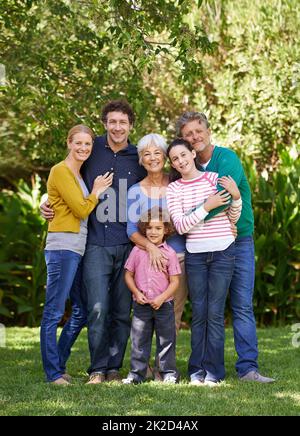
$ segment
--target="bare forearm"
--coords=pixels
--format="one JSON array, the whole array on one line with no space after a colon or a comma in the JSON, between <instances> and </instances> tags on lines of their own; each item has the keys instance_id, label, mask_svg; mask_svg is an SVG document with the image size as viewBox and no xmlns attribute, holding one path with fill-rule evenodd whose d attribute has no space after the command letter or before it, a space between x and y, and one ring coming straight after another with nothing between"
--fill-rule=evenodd
<instances>
[{"instance_id":1,"label":"bare forearm","mask_svg":"<svg viewBox=\"0 0 300 436\"><path fill-rule=\"evenodd\" d=\"M131 275L127 270L125 273L125 280L126 284L133 295L136 295L139 291L139 290L136 286L133 275Z\"/></svg>"},{"instance_id":2,"label":"bare forearm","mask_svg":"<svg viewBox=\"0 0 300 436\"><path fill-rule=\"evenodd\" d=\"M130 236L130 240L136 245L140 248L146 250L147 250L147 244L149 244L149 240L138 232L135 232Z\"/></svg>"},{"instance_id":3,"label":"bare forearm","mask_svg":"<svg viewBox=\"0 0 300 436\"><path fill-rule=\"evenodd\" d=\"M164 298L164 301L166 301L172 297L175 293L179 285L179 277L177 276L173 276L167 289L161 294Z\"/></svg>"}]
</instances>

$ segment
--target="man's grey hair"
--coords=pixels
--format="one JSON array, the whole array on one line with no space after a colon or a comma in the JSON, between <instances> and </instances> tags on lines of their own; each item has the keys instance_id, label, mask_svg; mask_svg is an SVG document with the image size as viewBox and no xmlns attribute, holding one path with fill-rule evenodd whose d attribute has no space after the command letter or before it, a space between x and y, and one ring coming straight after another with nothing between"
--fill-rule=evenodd
<instances>
[{"instance_id":1,"label":"man's grey hair","mask_svg":"<svg viewBox=\"0 0 300 436\"><path fill-rule=\"evenodd\" d=\"M165 158L167 157L167 150L168 146L166 141L164 137L159 134L153 133L146 135L139 140L137 145L137 149L139 157L139 162L141 166L142 156L142 154L144 150L153 145L160 149L163 153Z\"/></svg>"},{"instance_id":2,"label":"man's grey hair","mask_svg":"<svg viewBox=\"0 0 300 436\"><path fill-rule=\"evenodd\" d=\"M199 122L203 122L207 128L211 127L205 114L200 112L188 111L182 114L179 118L176 123L176 133L178 137L182 137L182 130L186 124L192 121L198 120Z\"/></svg>"}]
</instances>

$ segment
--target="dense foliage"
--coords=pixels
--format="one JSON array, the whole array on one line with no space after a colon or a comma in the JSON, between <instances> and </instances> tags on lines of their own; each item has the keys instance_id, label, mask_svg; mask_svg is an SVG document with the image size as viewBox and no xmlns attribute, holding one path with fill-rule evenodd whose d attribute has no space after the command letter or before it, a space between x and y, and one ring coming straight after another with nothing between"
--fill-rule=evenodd
<instances>
[{"instance_id":1,"label":"dense foliage","mask_svg":"<svg viewBox=\"0 0 300 436\"><path fill-rule=\"evenodd\" d=\"M36 324L39 320L45 280L41 248L45 232L35 202L40 182L42 191L50 167L65 155L65 138L67 130L77 122L85 122L99 133L103 131L99 119L101 105L111 98L126 96L138 114L133 140L150 131L159 131L171 139L174 134L174 120L185 108L194 107L209 114L216 143L234 148L242 158L251 185L256 223L256 249L257 267L255 301L256 314L260 323L283 322L300 317L299 268L299 177L298 146L300 138L300 45L300 10L297 0L204 0L92 0L88 1L48 0L2 0L0 4L0 30L1 64L5 65L6 80L0 80L0 181L2 186L11 190L2 191L0 199L1 226L0 233L0 316L6 321ZM189 319L191 309L187 306L185 318ZM36 172L42 178L31 179ZM21 177L27 180L27 184L19 181Z\"/></svg>"},{"instance_id":2,"label":"dense foliage","mask_svg":"<svg viewBox=\"0 0 300 436\"><path fill-rule=\"evenodd\" d=\"M190 96L194 105L209 113L216 141L236 149L243 161L252 188L255 217L256 261L256 285L255 302L256 312L261 323L273 321L286 321L294 317L300 317L300 298L299 275L300 266L299 181L300 172L299 155L300 129L300 47L298 43L300 33L298 24L300 19L300 10L297 2L293 0L243 1L238 2L224 1L207 2L207 10L199 13L210 36L220 44L216 55L204 61L204 77L200 82L199 90Z\"/></svg>"},{"instance_id":3,"label":"dense foliage","mask_svg":"<svg viewBox=\"0 0 300 436\"><path fill-rule=\"evenodd\" d=\"M21 181L16 192L2 191L0 198L0 271L0 316L9 322L32 326L38 325L41 317L44 299L45 275L46 271L43 250L46 233L46 226L39 214L40 194L40 180L37 176L32 182L32 187Z\"/></svg>"},{"instance_id":4,"label":"dense foliage","mask_svg":"<svg viewBox=\"0 0 300 436\"><path fill-rule=\"evenodd\" d=\"M0 135L5 138L5 147L0 146L0 165L2 176L11 181L10 169L18 170L20 174L46 169L63 156L66 131L74 124L83 121L101 133L100 112L102 104L112 98L124 96L132 103L138 115L137 134L141 135L150 120L169 119L163 103L156 108L157 98L156 89L143 80L158 74L161 80L165 80L165 72L159 70L164 62L173 64L172 68L177 68L186 83L201 72L201 59L198 53L211 52L214 48L199 25L192 29L186 22L186 15L194 1L188 0L154 0L150 1L112 0L81 1L55 0L2 0L0 6L0 31L1 63L6 66L7 86L2 89L0 116L4 121L0 129ZM11 151L7 157L7 147Z\"/></svg>"}]
</instances>

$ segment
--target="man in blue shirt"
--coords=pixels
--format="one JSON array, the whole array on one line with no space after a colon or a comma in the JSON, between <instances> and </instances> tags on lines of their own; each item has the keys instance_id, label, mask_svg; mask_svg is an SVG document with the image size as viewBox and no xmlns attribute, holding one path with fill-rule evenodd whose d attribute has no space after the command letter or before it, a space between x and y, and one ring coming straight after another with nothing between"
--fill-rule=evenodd
<instances>
[{"instance_id":1,"label":"man in blue shirt","mask_svg":"<svg viewBox=\"0 0 300 436\"><path fill-rule=\"evenodd\" d=\"M90 376L88 384L97 384L106 381L121 380L119 370L122 366L130 329L131 294L125 283L124 276L124 265L132 247L127 235L127 211L126 202L128 189L146 176L144 168L139 165L136 147L129 142L128 137L134 123L134 114L132 109L126 101L116 100L106 104L102 111L102 121L106 129L106 135L96 137L91 155L82 168L82 174L87 187L91 192L94 179L99 175L104 174L108 171L113 173L113 182L111 187L102 195L98 206L89 217L87 246L83 260L82 283L87 295L87 313L88 335L91 363L88 372ZM43 216L47 219L52 219L51 212L44 203L41 207ZM75 331L73 337L68 341L67 348L64 352L69 355L70 350L75 338Z\"/></svg>"},{"instance_id":2,"label":"man in blue shirt","mask_svg":"<svg viewBox=\"0 0 300 436\"><path fill-rule=\"evenodd\" d=\"M113 184L103 195L98 206L89 217L89 225L88 240L83 263L83 281L88 297L88 335L91 358L91 365L88 371L90 375L89 384L96 384L105 381L120 380L119 371L122 365L130 330L131 294L125 283L124 276L124 264L131 250L131 245L126 232L127 220L126 207L127 189L145 177L145 170L139 165L136 147L128 142L128 137L134 122L134 114L128 103L120 100L110 102L102 110L102 121L108 133L104 136L96 138L92 153L83 170L83 175L88 188L91 189L96 176L111 171L113 175Z\"/></svg>"}]
</instances>

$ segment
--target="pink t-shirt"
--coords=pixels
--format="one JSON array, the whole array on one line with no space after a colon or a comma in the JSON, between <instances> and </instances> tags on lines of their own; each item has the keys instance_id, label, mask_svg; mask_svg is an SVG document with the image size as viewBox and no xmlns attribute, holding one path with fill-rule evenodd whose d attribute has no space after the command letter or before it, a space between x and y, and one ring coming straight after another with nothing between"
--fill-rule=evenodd
<instances>
[{"instance_id":1,"label":"pink t-shirt","mask_svg":"<svg viewBox=\"0 0 300 436\"><path fill-rule=\"evenodd\" d=\"M125 269L135 274L135 283L138 289L151 301L164 292L169 287L169 276L181 274L181 268L175 251L165 242L158 247L162 250L162 252L168 256L167 271L165 272L157 272L151 267L149 255L147 251L143 250L136 246L132 250L130 255L125 264ZM167 301L171 301L173 297L167 300Z\"/></svg>"}]
</instances>

